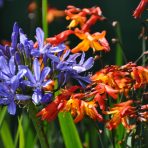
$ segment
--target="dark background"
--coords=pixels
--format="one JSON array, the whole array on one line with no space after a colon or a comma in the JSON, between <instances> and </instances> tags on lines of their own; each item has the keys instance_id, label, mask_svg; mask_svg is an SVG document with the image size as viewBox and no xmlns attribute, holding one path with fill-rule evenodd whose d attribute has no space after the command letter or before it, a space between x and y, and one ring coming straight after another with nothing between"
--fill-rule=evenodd
<instances>
[{"instance_id":1,"label":"dark background","mask_svg":"<svg viewBox=\"0 0 148 148\"><path fill-rule=\"evenodd\" d=\"M108 62L106 63L114 64L115 47L111 42L111 38L114 38L115 36L113 29L111 25L112 21L119 21L121 28L122 36L123 48L128 61L135 61L140 55L142 51L141 47L142 45L141 40L138 39L139 34L141 30L142 24L144 19L146 19L147 12L145 11L141 19L135 19L131 16L134 10L137 6L139 4L140 0L49 0L50 7L52 7L63 10L65 9L67 5L73 5L77 7L84 8L84 7L88 8L94 6L100 6L103 12L103 15L108 18L108 20L104 22L99 23L95 26L93 28L93 32L98 31L107 30L107 38L111 46L111 50L113 50L108 54L112 55L107 57ZM39 24L32 25L28 17L28 13L27 8L30 1L31 0L4 0L4 5L0 9L0 40L4 39L6 40L10 40L12 29L13 24L16 20L17 21L27 35L33 39L35 34L35 27L40 26L41 28L41 23ZM66 27L67 23L64 18L59 20L55 21L49 25L49 36L52 36L58 33L67 28Z\"/></svg>"}]
</instances>

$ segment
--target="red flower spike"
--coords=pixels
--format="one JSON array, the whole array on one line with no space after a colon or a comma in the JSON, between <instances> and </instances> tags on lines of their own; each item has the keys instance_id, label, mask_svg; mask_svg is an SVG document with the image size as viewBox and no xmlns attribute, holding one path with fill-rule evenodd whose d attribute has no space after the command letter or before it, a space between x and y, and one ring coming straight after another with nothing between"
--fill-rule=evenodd
<instances>
[{"instance_id":1,"label":"red flower spike","mask_svg":"<svg viewBox=\"0 0 148 148\"><path fill-rule=\"evenodd\" d=\"M67 40L68 36L74 33L72 30L66 30L62 32L54 37L47 38L46 41L46 42L56 46L57 45Z\"/></svg>"},{"instance_id":2,"label":"red flower spike","mask_svg":"<svg viewBox=\"0 0 148 148\"><path fill-rule=\"evenodd\" d=\"M133 14L134 18L136 18L136 19L140 17L141 17L141 15L145 9L148 3L148 0L141 0L139 4L135 10Z\"/></svg>"}]
</instances>

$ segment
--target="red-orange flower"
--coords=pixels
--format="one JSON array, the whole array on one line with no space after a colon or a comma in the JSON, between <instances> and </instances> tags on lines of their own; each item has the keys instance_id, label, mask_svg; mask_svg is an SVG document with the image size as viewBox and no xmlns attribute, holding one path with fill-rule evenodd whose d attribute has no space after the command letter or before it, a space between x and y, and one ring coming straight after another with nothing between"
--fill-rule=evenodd
<instances>
[{"instance_id":1,"label":"red-orange flower","mask_svg":"<svg viewBox=\"0 0 148 148\"><path fill-rule=\"evenodd\" d=\"M148 0L141 0L139 4L135 10L133 14L134 18L139 18L145 9L148 3Z\"/></svg>"},{"instance_id":2,"label":"red-orange flower","mask_svg":"<svg viewBox=\"0 0 148 148\"><path fill-rule=\"evenodd\" d=\"M128 130L132 129L136 126L134 125L129 125L128 123L129 117L134 115L135 113L135 107L132 107L133 101L131 100L124 102L114 105L114 107L110 109L111 110L104 113L108 114L112 114L114 116L107 122L106 127L110 130L111 130L115 128L121 123L122 123L124 127Z\"/></svg>"},{"instance_id":3,"label":"red-orange flower","mask_svg":"<svg viewBox=\"0 0 148 148\"><path fill-rule=\"evenodd\" d=\"M84 96L84 94L82 93L78 94L75 94L71 96L69 100L65 103L65 105L61 111L66 112L71 112L72 116L74 116L75 117L74 122L76 123L82 120L83 119L85 114L94 120L98 120L99 122L103 121L103 117L98 113L96 107L97 107L97 103L96 105L95 101L87 101L81 100Z\"/></svg>"},{"instance_id":4,"label":"red-orange flower","mask_svg":"<svg viewBox=\"0 0 148 148\"><path fill-rule=\"evenodd\" d=\"M96 23L96 21L104 20L104 17L102 16L102 12L100 8L98 7L87 8L81 9L77 8L73 6L68 6L66 11L65 9L66 16L67 14L66 18L67 20L71 20L70 24L69 24L68 28L70 28L70 29L79 25L80 25L81 30L85 31L83 32L89 31L90 27Z\"/></svg>"},{"instance_id":5,"label":"red-orange flower","mask_svg":"<svg viewBox=\"0 0 148 148\"><path fill-rule=\"evenodd\" d=\"M52 44L53 45L57 45L65 41L66 39L67 41L68 36L74 33L72 30L66 30L62 32L54 37L47 38L46 41L48 43Z\"/></svg>"},{"instance_id":6,"label":"red-orange flower","mask_svg":"<svg viewBox=\"0 0 148 148\"><path fill-rule=\"evenodd\" d=\"M90 33L81 31L77 29L75 31L75 35L81 39L83 41L79 43L76 47L72 49L72 53L76 53L81 51L85 52L88 51L89 48L92 48L94 52L97 51L102 51L100 50L109 51L110 49L109 45L105 37L106 33L106 31L104 31L101 33L98 32L91 35Z\"/></svg>"}]
</instances>

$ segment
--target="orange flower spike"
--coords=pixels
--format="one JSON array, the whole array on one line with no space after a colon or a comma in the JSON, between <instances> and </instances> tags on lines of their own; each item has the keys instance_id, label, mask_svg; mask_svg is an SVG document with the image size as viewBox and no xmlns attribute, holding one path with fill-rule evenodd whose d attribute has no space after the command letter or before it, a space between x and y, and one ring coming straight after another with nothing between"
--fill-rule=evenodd
<instances>
[{"instance_id":1,"label":"orange flower spike","mask_svg":"<svg viewBox=\"0 0 148 148\"><path fill-rule=\"evenodd\" d=\"M107 128L109 128L111 130L115 128L121 123L123 124L123 126L129 130L135 127L134 125L129 125L127 122L128 118L133 115L135 114L135 107L133 107L131 106L133 102L133 100L131 100L117 104L112 108L110 109L111 110L103 113L108 114L113 114L113 116L111 120L107 122Z\"/></svg>"},{"instance_id":2,"label":"orange flower spike","mask_svg":"<svg viewBox=\"0 0 148 148\"><path fill-rule=\"evenodd\" d=\"M72 49L72 53L76 53L81 51L85 52L88 51L89 48L92 48L94 52L97 51L106 50L104 51L109 51L110 49L109 45L106 39L105 38L106 32L104 31L101 33L95 33L92 35L91 35L87 32L85 33L77 29L75 31L75 35L79 37L79 38L83 41L79 43L76 47Z\"/></svg>"},{"instance_id":3,"label":"orange flower spike","mask_svg":"<svg viewBox=\"0 0 148 148\"><path fill-rule=\"evenodd\" d=\"M52 44L53 45L57 45L67 40L68 36L74 33L72 30L66 30L62 32L54 37L47 38L46 41L48 43Z\"/></svg>"},{"instance_id":4,"label":"orange flower spike","mask_svg":"<svg viewBox=\"0 0 148 148\"><path fill-rule=\"evenodd\" d=\"M136 18L136 19L141 17L141 15L147 6L148 4L148 0L141 0L139 4L135 10L133 14L134 18Z\"/></svg>"}]
</instances>

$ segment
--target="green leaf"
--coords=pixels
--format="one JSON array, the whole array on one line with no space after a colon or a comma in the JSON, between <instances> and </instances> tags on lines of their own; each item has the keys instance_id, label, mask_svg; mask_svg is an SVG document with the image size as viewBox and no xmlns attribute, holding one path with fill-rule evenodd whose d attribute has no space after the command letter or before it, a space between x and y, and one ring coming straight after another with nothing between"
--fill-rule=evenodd
<instances>
[{"instance_id":1,"label":"green leaf","mask_svg":"<svg viewBox=\"0 0 148 148\"><path fill-rule=\"evenodd\" d=\"M1 130L1 126L2 124L7 111L7 108L5 107L1 107L0 110L0 128Z\"/></svg>"},{"instance_id":2,"label":"green leaf","mask_svg":"<svg viewBox=\"0 0 148 148\"><path fill-rule=\"evenodd\" d=\"M5 121L4 120L0 131L0 133L3 144L5 148L14 148L14 145L11 133L10 134L10 130L7 122Z\"/></svg>"},{"instance_id":3,"label":"green leaf","mask_svg":"<svg viewBox=\"0 0 148 148\"><path fill-rule=\"evenodd\" d=\"M22 115L19 119L18 117L18 124L19 138L19 148L24 148L25 146L24 132L23 130L22 123Z\"/></svg>"},{"instance_id":4,"label":"green leaf","mask_svg":"<svg viewBox=\"0 0 148 148\"><path fill-rule=\"evenodd\" d=\"M61 129L63 136L63 137L65 144L66 148L82 148L82 145L80 140L79 135L77 131L76 127L74 123L70 113L59 113L58 117L59 119Z\"/></svg>"}]
</instances>

